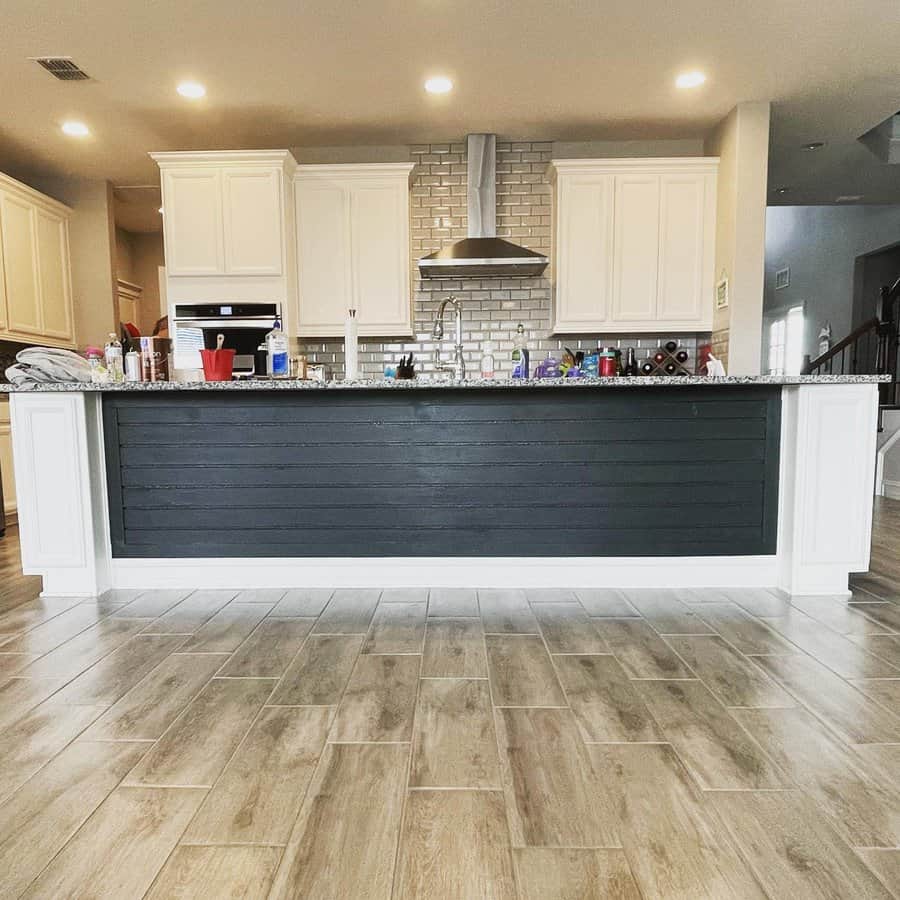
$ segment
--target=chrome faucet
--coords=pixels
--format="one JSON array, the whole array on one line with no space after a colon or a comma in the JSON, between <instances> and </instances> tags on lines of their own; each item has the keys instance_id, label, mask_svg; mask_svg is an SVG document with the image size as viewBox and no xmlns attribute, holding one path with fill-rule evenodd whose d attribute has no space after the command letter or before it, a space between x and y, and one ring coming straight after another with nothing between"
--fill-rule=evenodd
<instances>
[{"instance_id":1,"label":"chrome faucet","mask_svg":"<svg viewBox=\"0 0 900 900\"><path fill-rule=\"evenodd\" d=\"M445 309L448 303L452 304L455 310L456 330L456 342L454 348L453 366L443 365L441 361L441 346L439 342L435 349L435 372L453 372L455 380L463 380L465 376L465 364L463 356L462 331L462 306L461 301L451 295L443 300L440 305L434 320L432 335L433 339L440 342L444 335L443 318Z\"/></svg>"}]
</instances>

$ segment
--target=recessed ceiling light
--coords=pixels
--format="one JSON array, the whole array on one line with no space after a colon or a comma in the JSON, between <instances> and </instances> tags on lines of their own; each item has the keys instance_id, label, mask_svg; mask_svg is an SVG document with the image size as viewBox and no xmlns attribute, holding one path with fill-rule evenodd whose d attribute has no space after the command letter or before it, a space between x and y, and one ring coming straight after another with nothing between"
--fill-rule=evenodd
<instances>
[{"instance_id":1,"label":"recessed ceiling light","mask_svg":"<svg viewBox=\"0 0 900 900\"><path fill-rule=\"evenodd\" d=\"M825 145L825 142L818 141L816 142L812 142L802 145L802 149L808 151L813 151L817 150L821 148Z\"/></svg>"},{"instance_id":2,"label":"recessed ceiling light","mask_svg":"<svg viewBox=\"0 0 900 900\"><path fill-rule=\"evenodd\" d=\"M781 186L783 187L778 187L774 189L774 193L781 195L788 194L791 190L791 188L787 186Z\"/></svg>"},{"instance_id":3,"label":"recessed ceiling light","mask_svg":"<svg viewBox=\"0 0 900 900\"><path fill-rule=\"evenodd\" d=\"M696 71L683 73L676 78L676 87L685 89L698 87L706 82L706 76L702 72Z\"/></svg>"},{"instance_id":4,"label":"recessed ceiling light","mask_svg":"<svg viewBox=\"0 0 900 900\"><path fill-rule=\"evenodd\" d=\"M66 135L74 137L85 137L89 135L90 131L88 127L85 123L78 121L67 121L62 124L61 129Z\"/></svg>"},{"instance_id":5,"label":"recessed ceiling light","mask_svg":"<svg viewBox=\"0 0 900 900\"><path fill-rule=\"evenodd\" d=\"M444 94L450 92L453 87L453 83L449 78L442 76L435 76L426 80L424 87L427 92L435 94Z\"/></svg>"},{"instance_id":6,"label":"recessed ceiling light","mask_svg":"<svg viewBox=\"0 0 900 900\"><path fill-rule=\"evenodd\" d=\"M180 83L177 87L177 92L182 96L189 99L198 99L203 98L206 94L206 90L205 86L197 82L189 81Z\"/></svg>"},{"instance_id":7,"label":"recessed ceiling light","mask_svg":"<svg viewBox=\"0 0 900 900\"><path fill-rule=\"evenodd\" d=\"M164 211L164 208L159 206L158 213L162 215Z\"/></svg>"}]
</instances>

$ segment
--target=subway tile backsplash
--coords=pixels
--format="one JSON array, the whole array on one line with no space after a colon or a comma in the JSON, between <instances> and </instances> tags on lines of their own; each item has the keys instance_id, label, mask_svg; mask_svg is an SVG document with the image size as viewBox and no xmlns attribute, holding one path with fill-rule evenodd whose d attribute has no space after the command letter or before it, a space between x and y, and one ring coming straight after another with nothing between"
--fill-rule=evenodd
<instances>
[{"instance_id":1,"label":"subway tile backsplash","mask_svg":"<svg viewBox=\"0 0 900 900\"><path fill-rule=\"evenodd\" d=\"M533 362L550 353L558 357L564 347L587 350L599 346L635 347L640 362L671 338L691 354L687 365L692 371L698 345L709 341L709 334L551 335L552 319L549 268L543 277L442 280L419 279L417 259L467 235L466 186L466 145L462 142L410 146L410 157L415 166L411 190L411 261L415 335L411 338L360 339L360 369L363 377L380 377L387 365L393 366L402 354L415 353L418 372L433 372L435 343L431 336L433 319L441 300L452 293L463 302L463 340L468 374L479 374L483 341L493 341L497 375L510 375L510 356L517 324L523 322ZM497 142L497 235L552 257L551 188L549 173L550 142ZM326 364L337 378L344 373L343 339L311 340L299 341L298 352L305 353L311 362ZM455 327L453 309L447 308L442 357L444 364L450 364Z\"/></svg>"}]
</instances>

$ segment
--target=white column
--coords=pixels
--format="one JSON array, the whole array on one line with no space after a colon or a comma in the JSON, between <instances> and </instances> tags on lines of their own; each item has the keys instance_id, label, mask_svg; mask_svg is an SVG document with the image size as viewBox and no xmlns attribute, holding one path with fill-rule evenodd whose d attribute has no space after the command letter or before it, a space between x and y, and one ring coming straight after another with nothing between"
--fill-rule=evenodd
<instances>
[{"instance_id":1,"label":"white column","mask_svg":"<svg viewBox=\"0 0 900 900\"><path fill-rule=\"evenodd\" d=\"M23 570L26 574L43 576L43 596L98 596L110 588L110 553L100 395L79 393L12 393L11 398L11 418Z\"/></svg>"},{"instance_id":2,"label":"white column","mask_svg":"<svg viewBox=\"0 0 900 900\"><path fill-rule=\"evenodd\" d=\"M871 384L785 386L782 397L782 430L778 556L779 588L794 595L848 594L848 573L866 571L869 566L878 408L877 385Z\"/></svg>"}]
</instances>

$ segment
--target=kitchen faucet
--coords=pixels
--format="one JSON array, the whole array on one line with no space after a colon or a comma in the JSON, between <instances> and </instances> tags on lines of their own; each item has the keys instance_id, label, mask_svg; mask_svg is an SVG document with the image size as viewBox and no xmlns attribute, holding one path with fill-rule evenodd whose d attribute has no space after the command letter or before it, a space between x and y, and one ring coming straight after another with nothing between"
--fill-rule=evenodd
<instances>
[{"instance_id":1,"label":"kitchen faucet","mask_svg":"<svg viewBox=\"0 0 900 900\"><path fill-rule=\"evenodd\" d=\"M444 336L443 320L444 312L448 302L454 306L456 323L456 342L454 348L454 357L452 366L443 365L441 361L441 346L439 342L435 348L435 372L453 372L455 380L463 380L465 376L465 364L463 356L462 331L462 306L461 301L451 295L443 300L440 305L434 320L432 335L433 339L440 342Z\"/></svg>"}]
</instances>

